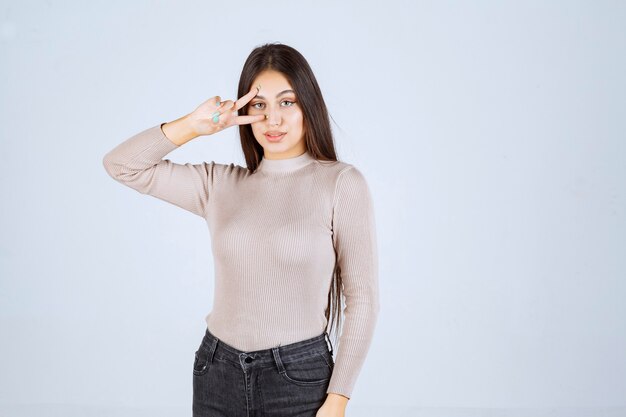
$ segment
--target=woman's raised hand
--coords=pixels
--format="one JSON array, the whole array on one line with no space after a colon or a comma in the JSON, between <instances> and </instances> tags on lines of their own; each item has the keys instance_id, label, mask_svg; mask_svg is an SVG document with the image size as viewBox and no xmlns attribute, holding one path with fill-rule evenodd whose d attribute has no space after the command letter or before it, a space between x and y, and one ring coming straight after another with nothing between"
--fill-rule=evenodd
<instances>
[{"instance_id":1,"label":"woman's raised hand","mask_svg":"<svg viewBox=\"0 0 626 417\"><path fill-rule=\"evenodd\" d=\"M265 115L249 115L239 116L237 111L248 103L251 99L257 95L260 88L255 86L246 94L236 101L228 100L221 102L220 96L216 96L209 99L199 106L191 113L187 117L192 128L198 136L205 135L210 135L234 125L248 124L264 120Z\"/></svg>"}]
</instances>

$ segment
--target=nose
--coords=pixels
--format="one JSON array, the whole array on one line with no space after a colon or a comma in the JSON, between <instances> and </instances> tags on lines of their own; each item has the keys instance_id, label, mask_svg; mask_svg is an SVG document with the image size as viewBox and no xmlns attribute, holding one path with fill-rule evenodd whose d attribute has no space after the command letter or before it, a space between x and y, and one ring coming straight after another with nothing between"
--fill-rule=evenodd
<instances>
[{"instance_id":1,"label":"nose","mask_svg":"<svg viewBox=\"0 0 626 417\"><path fill-rule=\"evenodd\" d=\"M267 114L267 118L270 126L276 126L280 125L281 121L281 115L279 110L272 108L270 108L266 114Z\"/></svg>"}]
</instances>

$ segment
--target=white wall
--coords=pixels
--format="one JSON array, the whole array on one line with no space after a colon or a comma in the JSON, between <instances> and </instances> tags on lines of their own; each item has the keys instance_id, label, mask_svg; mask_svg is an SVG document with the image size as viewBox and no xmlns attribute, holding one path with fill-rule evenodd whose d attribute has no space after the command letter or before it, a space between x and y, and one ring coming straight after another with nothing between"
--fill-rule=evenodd
<instances>
[{"instance_id":1,"label":"white wall","mask_svg":"<svg viewBox=\"0 0 626 417\"><path fill-rule=\"evenodd\" d=\"M213 271L208 230L200 217L117 184L103 171L102 157L110 148L145 128L183 115L212 95L234 98L241 66L251 49L265 42L281 41L301 51L314 69L333 118L340 158L361 168L368 179L376 204L380 255L381 311L376 336L348 406L348 416L626 416L626 144L625 140L626 4L614 1L488 2L393 1L377 2L207 1L63 2L9 2L0 4L0 134L2 157L0 168L0 416L190 416L193 354L204 332L204 317L211 308ZM215 161L244 163L235 129L193 141L167 156L177 162Z\"/></svg>"}]
</instances>

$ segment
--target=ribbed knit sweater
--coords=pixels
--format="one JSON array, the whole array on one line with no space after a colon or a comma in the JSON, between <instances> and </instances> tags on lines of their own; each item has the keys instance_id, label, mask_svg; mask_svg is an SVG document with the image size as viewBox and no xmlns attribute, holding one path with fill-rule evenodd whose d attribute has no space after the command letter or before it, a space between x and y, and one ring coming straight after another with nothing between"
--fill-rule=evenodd
<instances>
[{"instance_id":1,"label":"ribbed knit sweater","mask_svg":"<svg viewBox=\"0 0 626 417\"><path fill-rule=\"evenodd\" d=\"M165 136L159 123L123 141L104 156L103 163L108 174L117 181L139 192L166 201L204 218L210 231L215 277L212 309L205 318L209 330L221 340L242 351L267 349L321 335L327 328L325 314L335 261L340 269L345 299L343 327L336 348L335 363L327 393L338 393L350 398L372 340L379 310L378 263L375 221L371 194L364 176L355 166L339 161L318 161L308 152L296 157L275 160L263 158L254 173L239 165L210 162L178 164L162 158L179 146Z\"/></svg>"}]
</instances>

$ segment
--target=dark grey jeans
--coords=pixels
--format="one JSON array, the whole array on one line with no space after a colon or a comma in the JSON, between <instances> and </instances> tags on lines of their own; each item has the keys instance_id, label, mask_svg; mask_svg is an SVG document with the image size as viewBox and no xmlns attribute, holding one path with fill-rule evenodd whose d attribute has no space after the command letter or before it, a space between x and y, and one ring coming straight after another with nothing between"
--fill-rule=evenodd
<instances>
[{"instance_id":1,"label":"dark grey jeans","mask_svg":"<svg viewBox=\"0 0 626 417\"><path fill-rule=\"evenodd\" d=\"M201 343L195 354L193 369L193 417L315 417L316 413L325 401L326 393L334 365L332 346L327 331L315 337L297 342L268 349L248 352L241 351L225 343L212 334L207 328ZM330 347L326 342L327 337Z\"/></svg>"}]
</instances>

